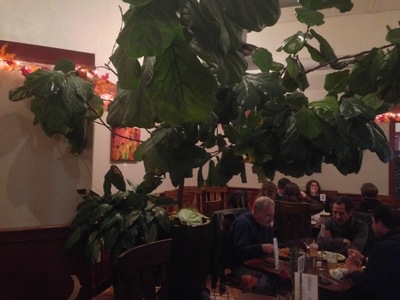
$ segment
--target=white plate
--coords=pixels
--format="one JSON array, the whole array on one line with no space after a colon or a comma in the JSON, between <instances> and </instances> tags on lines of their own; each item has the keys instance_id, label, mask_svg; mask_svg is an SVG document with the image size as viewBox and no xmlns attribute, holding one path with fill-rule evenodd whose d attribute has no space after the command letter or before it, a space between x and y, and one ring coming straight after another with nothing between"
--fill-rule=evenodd
<instances>
[{"instance_id":1,"label":"white plate","mask_svg":"<svg viewBox=\"0 0 400 300\"><path fill-rule=\"evenodd\" d=\"M347 258L343 255L338 253L327 251L323 251L324 252L323 259L326 260L327 253L335 253L337 256L337 260L338 262L343 261ZM322 251L318 251L318 256L321 257L321 253Z\"/></svg>"}]
</instances>

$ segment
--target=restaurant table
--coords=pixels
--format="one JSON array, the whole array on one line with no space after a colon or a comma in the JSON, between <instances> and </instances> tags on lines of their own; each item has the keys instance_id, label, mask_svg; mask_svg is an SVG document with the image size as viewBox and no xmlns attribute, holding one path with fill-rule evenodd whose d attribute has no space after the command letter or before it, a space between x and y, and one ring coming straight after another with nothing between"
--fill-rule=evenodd
<instances>
[{"instance_id":1,"label":"restaurant table","mask_svg":"<svg viewBox=\"0 0 400 300\"><path fill-rule=\"evenodd\" d=\"M331 281L327 284L318 283L319 290L326 290L337 293L342 293L348 290L352 287L352 283L350 278L346 277L343 281L338 280L332 277L327 270L327 264L324 260L321 268L317 268L313 269L309 268L306 273L318 275L322 274ZM275 259L271 257L267 257L265 258L257 258L249 260L244 263L246 266L263 272L275 274L279 275L282 269L283 270L290 274L292 273L289 260L279 260L279 267L277 270L275 267Z\"/></svg>"}]
</instances>

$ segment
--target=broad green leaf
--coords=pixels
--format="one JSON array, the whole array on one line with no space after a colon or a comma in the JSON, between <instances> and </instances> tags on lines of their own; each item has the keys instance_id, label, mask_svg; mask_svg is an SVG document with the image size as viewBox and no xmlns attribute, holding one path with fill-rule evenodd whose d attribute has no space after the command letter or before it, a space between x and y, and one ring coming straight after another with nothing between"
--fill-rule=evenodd
<instances>
[{"instance_id":1,"label":"broad green leaf","mask_svg":"<svg viewBox=\"0 0 400 300\"><path fill-rule=\"evenodd\" d=\"M324 16L322 13L312 10L301 7L302 8L295 8L296 16L299 21L309 26L319 26L325 23L324 20Z\"/></svg>"},{"instance_id":2,"label":"broad green leaf","mask_svg":"<svg viewBox=\"0 0 400 300\"><path fill-rule=\"evenodd\" d=\"M218 66L218 78L220 82L223 86L227 85L231 85L239 82L244 74L248 66L246 61L242 55L237 52L231 52L226 55L221 56L216 59L216 62Z\"/></svg>"},{"instance_id":3,"label":"broad green leaf","mask_svg":"<svg viewBox=\"0 0 400 300\"><path fill-rule=\"evenodd\" d=\"M273 60L271 52L264 48L258 47L252 54L252 59L256 66L258 66L262 72L268 72L271 68L272 62Z\"/></svg>"},{"instance_id":4,"label":"broad green leaf","mask_svg":"<svg viewBox=\"0 0 400 300\"><path fill-rule=\"evenodd\" d=\"M75 227L72 232L68 237L66 242L64 246L64 249L68 251L73 251L76 247L78 243L79 245L80 240L86 232L87 231L80 227Z\"/></svg>"},{"instance_id":5,"label":"broad green leaf","mask_svg":"<svg viewBox=\"0 0 400 300\"><path fill-rule=\"evenodd\" d=\"M26 75L26 79L24 84L29 87L33 95L46 98L52 95L57 94L60 92L61 87L67 85L66 79L66 75L60 71L54 71L39 69L34 72Z\"/></svg>"},{"instance_id":6,"label":"broad green leaf","mask_svg":"<svg viewBox=\"0 0 400 300\"><path fill-rule=\"evenodd\" d=\"M298 60L290 56L289 55L286 59L287 65L287 70L290 77L295 80L298 78L300 71L300 67L298 63Z\"/></svg>"},{"instance_id":7,"label":"broad green leaf","mask_svg":"<svg viewBox=\"0 0 400 300\"><path fill-rule=\"evenodd\" d=\"M14 89L10 90L9 95L9 99L12 101L19 101L33 96L29 87L25 85L23 85Z\"/></svg>"},{"instance_id":8,"label":"broad green leaf","mask_svg":"<svg viewBox=\"0 0 400 300\"><path fill-rule=\"evenodd\" d=\"M202 59L211 64L212 61L216 62L216 57L227 55L229 52L238 50L242 44L242 37L243 29L229 19L221 7L214 1L202 1L199 3L196 1L188 1L186 4L187 8L182 11L181 18L188 31L191 32L191 46L198 54Z\"/></svg>"},{"instance_id":9,"label":"broad green leaf","mask_svg":"<svg viewBox=\"0 0 400 300\"><path fill-rule=\"evenodd\" d=\"M99 239L95 239L92 243L87 243L84 251L86 259L87 258L94 266L97 257L100 252L102 244L100 240Z\"/></svg>"},{"instance_id":10,"label":"broad green leaf","mask_svg":"<svg viewBox=\"0 0 400 300\"><path fill-rule=\"evenodd\" d=\"M226 13L231 20L245 29L249 31L260 31L267 26L273 26L278 20L281 14L279 0L268 0L270 1L258 0L249 1L243 0L218 0L216 1L219 5Z\"/></svg>"},{"instance_id":11,"label":"broad green leaf","mask_svg":"<svg viewBox=\"0 0 400 300\"><path fill-rule=\"evenodd\" d=\"M65 103L62 102L58 96L54 95L55 96L48 97L45 101L41 102L38 98L32 100L31 110L35 115L38 120L43 124L45 132L50 136L55 133L67 133L72 129L68 126L70 119L70 111L66 109ZM38 99L42 104L39 108L36 104Z\"/></svg>"},{"instance_id":12,"label":"broad green leaf","mask_svg":"<svg viewBox=\"0 0 400 300\"><path fill-rule=\"evenodd\" d=\"M359 60L355 65L350 75L349 80L349 85L351 89L355 92L360 95L366 95L373 92L376 92L378 85L377 79L381 69L383 62L384 55L383 50L375 49Z\"/></svg>"},{"instance_id":13,"label":"broad green leaf","mask_svg":"<svg viewBox=\"0 0 400 300\"><path fill-rule=\"evenodd\" d=\"M151 102L142 88L135 90L124 90L118 89L116 97L114 99L110 104L108 108L107 123L113 127L129 127L150 128L154 127L154 115Z\"/></svg>"},{"instance_id":14,"label":"broad green leaf","mask_svg":"<svg viewBox=\"0 0 400 300\"><path fill-rule=\"evenodd\" d=\"M391 43L394 44L399 45L400 43L400 28L391 29L388 25L387 27L388 31L386 36L386 40Z\"/></svg>"},{"instance_id":15,"label":"broad green leaf","mask_svg":"<svg viewBox=\"0 0 400 300\"><path fill-rule=\"evenodd\" d=\"M62 71L63 73L74 72L76 68L75 63L68 59L61 59L57 61L54 67L54 70L57 71Z\"/></svg>"},{"instance_id":16,"label":"broad green leaf","mask_svg":"<svg viewBox=\"0 0 400 300\"><path fill-rule=\"evenodd\" d=\"M310 102L309 107L312 109L319 115L324 119L327 119L327 114L329 114L334 113L339 111L339 104L337 99L336 96L327 96L323 99L318 101L314 101Z\"/></svg>"},{"instance_id":17,"label":"broad green leaf","mask_svg":"<svg viewBox=\"0 0 400 300\"><path fill-rule=\"evenodd\" d=\"M336 8L342 13L352 10L353 4L351 0L299 0L299 2L302 6L311 10L321 10L331 8Z\"/></svg>"},{"instance_id":18,"label":"broad green leaf","mask_svg":"<svg viewBox=\"0 0 400 300\"><path fill-rule=\"evenodd\" d=\"M132 211L128 213L125 217L125 227L127 228L131 226L140 216L141 215L141 211L137 210L132 210Z\"/></svg>"},{"instance_id":19,"label":"broad green leaf","mask_svg":"<svg viewBox=\"0 0 400 300\"><path fill-rule=\"evenodd\" d=\"M88 110L86 111L85 118L91 121L93 121L96 119L97 119L103 115L104 111L104 105L103 101L99 96L95 95L92 98L87 100L87 102Z\"/></svg>"},{"instance_id":20,"label":"broad green leaf","mask_svg":"<svg viewBox=\"0 0 400 300\"><path fill-rule=\"evenodd\" d=\"M284 172L285 164L290 165L298 164L299 163L303 163L308 160L308 154L309 152L303 138L301 137L297 125L296 120L297 119L293 116L288 119L289 125L285 134L283 137L280 147L281 150L280 153L281 162L277 168ZM295 177L303 173L301 170L299 174L294 174Z\"/></svg>"},{"instance_id":21,"label":"broad green leaf","mask_svg":"<svg viewBox=\"0 0 400 300\"><path fill-rule=\"evenodd\" d=\"M162 0L154 0L143 6L132 8L126 12L123 18L125 25L123 29L120 33L117 39L117 43L124 49L127 55L134 58L138 58L144 56L154 56L159 54L170 46L177 32L179 24L179 20L176 15L177 3L173 1Z\"/></svg>"},{"instance_id":22,"label":"broad green leaf","mask_svg":"<svg viewBox=\"0 0 400 300\"><path fill-rule=\"evenodd\" d=\"M234 87L234 92L236 92L238 96L238 100L243 109L249 109L253 108L259 104L259 94L263 94L269 96L278 96L284 94L287 90L280 84L279 79L276 74L270 73L260 73L258 74L248 74L243 77L243 81L239 84Z\"/></svg>"},{"instance_id":23,"label":"broad green leaf","mask_svg":"<svg viewBox=\"0 0 400 300\"><path fill-rule=\"evenodd\" d=\"M310 110L305 107L303 107L303 108L295 113L294 116L297 128L298 131L301 136L307 139L313 139L317 137L321 132L319 119L316 117L312 110Z\"/></svg>"},{"instance_id":24,"label":"broad green leaf","mask_svg":"<svg viewBox=\"0 0 400 300\"><path fill-rule=\"evenodd\" d=\"M346 91L349 76L350 72L350 70L344 70L342 71L338 71L333 73L327 74L325 78L324 89L330 93L331 94L338 94Z\"/></svg>"},{"instance_id":25,"label":"broad green leaf","mask_svg":"<svg viewBox=\"0 0 400 300\"><path fill-rule=\"evenodd\" d=\"M110 251L116 251L114 248L117 242L120 238L120 234L121 235L119 226L111 226L109 230L105 232L104 237L104 249L105 247L106 251L112 252Z\"/></svg>"},{"instance_id":26,"label":"broad green leaf","mask_svg":"<svg viewBox=\"0 0 400 300\"><path fill-rule=\"evenodd\" d=\"M153 0L121 0L124 2L129 3L137 7L145 5L151 2Z\"/></svg>"},{"instance_id":27,"label":"broad green leaf","mask_svg":"<svg viewBox=\"0 0 400 300\"><path fill-rule=\"evenodd\" d=\"M282 44L277 50L279 52L283 50L285 52L289 54L297 54L305 45L307 41L307 36L304 32L298 31L297 33L285 39Z\"/></svg>"},{"instance_id":28,"label":"broad green leaf","mask_svg":"<svg viewBox=\"0 0 400 300\"><path fill-rule=\"evenodd\" d=\"M323 57L324 62L330 62L336 60L337 58L332 48L325 38L324 38L315 31L316 30L310 29L310 32L315 39L319 42L320 46L319 46L322 59Z\"/></svg>"},{"instance_id":29,"label":"broad green leaf","mask_svg":"<svg viewBox=\"0 0 400 300\"><path fill-rule=\"evenodd\" d=\"M320 63L324 62L324 60L321 53L315 48L308 44L305 45L305 46L310 54L311 58L315 61Z\"/></svg>"},{"instance_id":30,"label":"broad green leaf","mask_svg":"<svg viewBox=\"0 0 400 300\"><path fill-rule=\"evenodd\" d=\"M393 158L393 154L392 149L385 134L382 130L376 123L377 122L369 122L367 126L370 128L371 135L373 143L373 146L369 148L371 151L376 153L379 158L382 162L387 163Z\"/></svg>"},{"instance_id":31,"label":"broad green leaf","mask_svg":"<svg viewBox=\"0 0 400 300\"><path fill-rule=\"evenodd\" d=\"M207 68L205 68L194 54L181 42L176 42L161 55L156 57L156 62L154 66L154 75L152 81L148 87L150 100L152 98L153 109L155 114L159 120L175 125L191 122L201 121L208 118L215 103L214 95L217 86L214 78ZM196 68L196 72L192 71Z\"/></svg>"},{"instance_id":32,"label":"broad green leaf","mask_svg":"<svg viewBox=\"0 0 400 300\"><path fill-rule=\"evenodd\" d=\"M118 85L121 89L132 90L137 89L139 85L140 81L141 69L140 64L137 59L132 58L128 57L122 48L119 46L110 58L111 61L115 67L117 71L118 75Z\"/></svg>"},{"instance_id":33,"label":"broad green leaf","mask_svg":"<svg viewBox=\"0 0 400 300\"><path fill-rule=\"evenodd\" d=\"M356 117L361 116L366 120L374 120L376 114L374 109L363 102L354 98L344 98L341 103L340 106L340 111L343 116L347 119Z\"/></svg>"}]
</instances>

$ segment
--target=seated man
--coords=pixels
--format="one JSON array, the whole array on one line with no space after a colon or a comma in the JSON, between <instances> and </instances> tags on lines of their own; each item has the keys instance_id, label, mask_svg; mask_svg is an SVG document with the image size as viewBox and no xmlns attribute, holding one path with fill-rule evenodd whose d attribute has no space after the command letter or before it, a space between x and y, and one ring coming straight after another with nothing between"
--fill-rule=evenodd
<instances>
[{"instance_id":1,"label":"seated man","mask_svg":"<svg viewBox=\"0 0 400 300\"><path fill-rule=\"evenodd\" d=\"M368 228L366 224L353 216L353 203L347 196L340 196L335 199L332 208L332 217L328 218L325 223L325 234L323 238L320 231L317 240L320 249L337 252L347 256L348 249L354 248L362 252L366 244L368 237Z\"/></svg>"},{"instance_id":2,"label":"seated man","mask_svg":"<svg viewBox=\"0 0 400 300\"><path fill-rule=\"evenodd\" d=\"M399 270L400 264L400 227L399 212L383 205L374 208L372 218L372 226L375 236L378 240L373 248L364 270L361 267L364 258L358 250L349 249L349 255L346 261L346 265L351 277L353 284L353 288L350 292L349 299L372 299L376 300L383 299L400 299L400 274Z\"/></svg>"},{"instance_id":3,"label":"seated man","mask_svg":"<svg viewBox=\"0 0 400 300\"><path fill-rule=\"evenodd\" d=\"M258 281L254 292L265 294L271 294L273 290L272 284L265 274L248 268L243 265L244 261L254 258L259 258L274 253L273 241L274 235L272 226L274 221L275 205L274 201L268 197L262 196L255 200L252 211L244 213L237 217L230 227L230 235L233 251L232 271L236 276L240 277L247 274L256 277Z\"/></svg>"}]
</instances>

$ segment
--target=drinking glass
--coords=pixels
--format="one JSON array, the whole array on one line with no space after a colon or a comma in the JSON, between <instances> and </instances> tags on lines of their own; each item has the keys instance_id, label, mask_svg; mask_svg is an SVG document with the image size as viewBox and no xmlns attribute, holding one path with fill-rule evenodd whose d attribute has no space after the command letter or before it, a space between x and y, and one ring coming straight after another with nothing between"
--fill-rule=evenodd
<instances>
[{"instance_id":1,"label":"drinking glass","mask_svg":"<svg viewBox=\"0 0 400 300\"><path fill-rule=\"evenodd\" d=\"M335 269L338 267L337 258L337 253L328 252L326 253L327 259L327 266L328 270Z\"/></svg>"}]
</instances>

